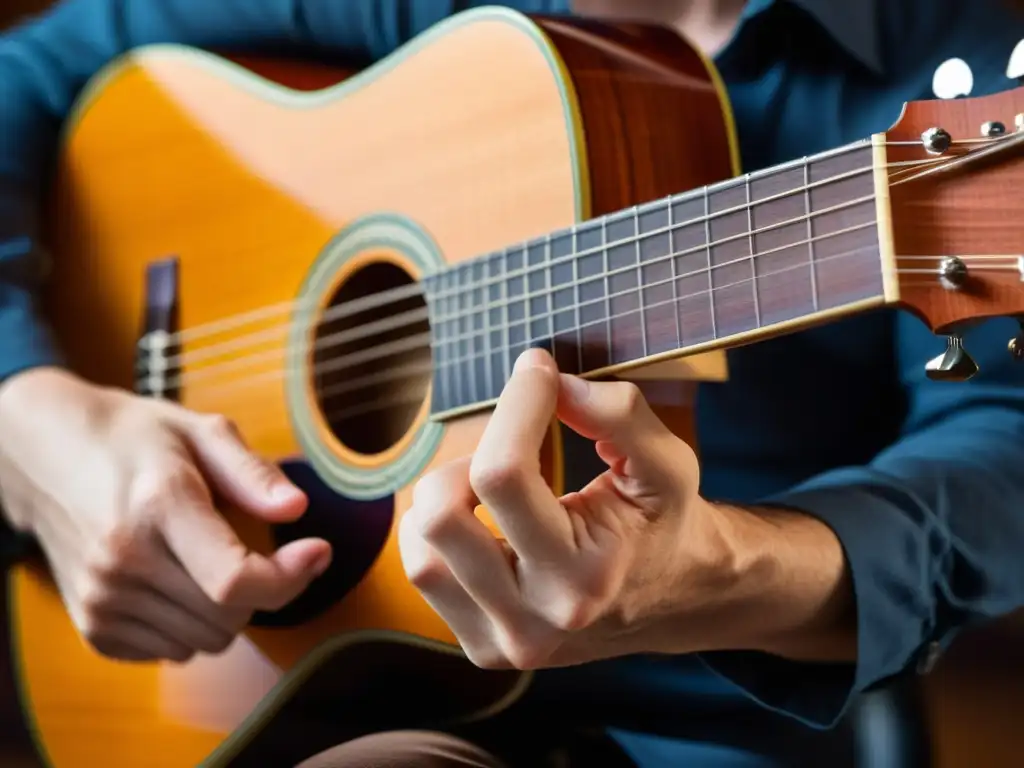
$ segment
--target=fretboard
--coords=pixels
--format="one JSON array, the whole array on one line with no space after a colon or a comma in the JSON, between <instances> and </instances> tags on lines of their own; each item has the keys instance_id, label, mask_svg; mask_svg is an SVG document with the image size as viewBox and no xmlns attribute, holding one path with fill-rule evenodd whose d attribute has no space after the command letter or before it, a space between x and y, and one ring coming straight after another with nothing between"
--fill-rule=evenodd
<instances>
[{"instance_id":1,"label":"fretboard","mask_svg":"<svg viewBox=\"0 0 1024 768\"><path fill-rule=\"evenodd\" d=\"M598 376L652 357L732 345L781 325L809 322L821 313L883 295L883 269L879 255L872 144L865 141L594 219L454 266L423 281L430 314L434 369L433 412L449 412L492 401L499 395L519 354L530 346L551 350L563 372Z\"/></svg>"}]
</instances>

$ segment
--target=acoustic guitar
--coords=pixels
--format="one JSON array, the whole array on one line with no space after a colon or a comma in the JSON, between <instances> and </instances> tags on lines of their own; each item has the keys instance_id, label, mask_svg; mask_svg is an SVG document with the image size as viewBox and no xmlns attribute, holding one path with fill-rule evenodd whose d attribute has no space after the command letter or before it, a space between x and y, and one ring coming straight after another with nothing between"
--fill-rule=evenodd
<instances>
[{"instance_id":1,"label":"acoustic guitar","mask_svg":"<svg viewBox=\"0 0 1024 768\"><path fill-rule=\"evenodd\" d=\"M68 122L56 171L47 239L53 257L48 310L72 368L93 380L231 418L254 448L277 461L312 499L303 521L271 530L223 510L254 548L315 533L335 545L335 565L300 598L279 612L261 615L227 652L178 665L118 663L97 655L76 633L43 562L28 556L9 573L14 678L40 754L55 768L290 764L322 746L382 724L470 723L503 711L530 686L529 673L479 671L462 657L452 634L404 577L394 532L417 479L434 466L472 452L518 353L538 344L552 351L562 370L593 378L619 376L681 392L701 381L727 379L723 350L886 306L914 312L940 336L929 376L962 381L977 371L960 338L964 326L991 317L1024 315L1024 225L1016 192L1024 169L1024 90L971 99L909 103L893 128L852 144L747 175L741 174L729 103L713 66L677 35L663 28L528 16L490 7L453 16L378 64L359 72L300 62L230 58L174 45L134 49L91 81ZM688 398L657 400L665 422L696 445ZM557 491L564 486L562 431L554 424L542 458L547 479ZM1008 352L1020 358L1024 344L1014 339Z\"/></svg>"}]
</instances>

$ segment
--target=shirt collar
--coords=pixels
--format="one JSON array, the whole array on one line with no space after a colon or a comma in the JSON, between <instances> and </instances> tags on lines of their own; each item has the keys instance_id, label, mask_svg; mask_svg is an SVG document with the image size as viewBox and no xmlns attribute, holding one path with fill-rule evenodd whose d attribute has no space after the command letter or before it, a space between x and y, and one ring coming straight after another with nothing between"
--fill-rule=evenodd
<instances>
[{"instance_id":1,"label":"shirt collar","mask_svg":"<svg viewBox=\"0 0 1024 768\"><path fill-rule=\"evenodd\" d=\"M788 2L801 8L814 18L831 36L864 65L879 75L884 71L878 0L748 0L744 13L744 20L757 16L780 2Z\"/></svg>"}]
</instances>

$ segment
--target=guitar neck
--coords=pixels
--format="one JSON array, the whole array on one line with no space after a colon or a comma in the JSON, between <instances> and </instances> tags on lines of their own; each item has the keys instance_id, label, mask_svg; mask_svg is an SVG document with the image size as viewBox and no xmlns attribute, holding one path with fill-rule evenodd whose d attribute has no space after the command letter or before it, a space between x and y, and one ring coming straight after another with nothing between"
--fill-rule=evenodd
<instances>
[{"instance_id":1,"label":"guitar neck","mask_svg":"<svg viewBox=\"0 0 1024 768\"><path fill-rule=\"evenodd\" d=\"M434 414L468 411L491 403L501 392L517 356L530 346L552 351L562 371L595 378L662 359L743 344L884 302L886 271L881 255L879 222L888 226L888 205L879 205L875 168L884 166L884 148L864 141L597 218L454 266L423 281L430 315L434 368Z\"/></svg>"}]
</instances>

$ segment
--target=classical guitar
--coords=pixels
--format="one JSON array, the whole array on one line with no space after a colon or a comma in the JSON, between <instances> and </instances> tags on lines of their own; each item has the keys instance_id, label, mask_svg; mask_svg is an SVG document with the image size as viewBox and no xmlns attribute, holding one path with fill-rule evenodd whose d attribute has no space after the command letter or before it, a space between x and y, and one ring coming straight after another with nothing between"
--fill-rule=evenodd
<instances>
[{"instance_id":1,"label":"classical guitar","mask_svg":"<svg viewBox=\"0 0 1024 768\"><path fill-rule=\"evenodd\" d=\"M381 723L466 722L500 712L528 688L529 674L476 671L459 653L452 635L404 577L395 540L396 522L409 506L411 486L429 468L472 451L516 356L529 345L545 345L568 373L677 383L725 379L724 349L886 306L914 312L947 342L928 369L935 379L968 379L976 369L958 334L971 321L1024 314L1024 224L1015 192L1024 169L1024 90L984 98L911 103L891 130L817 155L740 177L729 104L712 67L682 39L661 28L527 17L502 9L481 9L448 19L378 65L359 73L293 62L233 59L175 46L142 47L111 65L83 92L61 145L47 239L54 258L48 310L72 366L88 378L230 417L256 449L278 461L312 498L304 521L271 531L223 510L255 548L316 532L335 544L335 564L307 593L279 613L261 615L228 652L183 664L119 664L94 654L77 633L41 560L26 558L10 572L10 621L15 679L41 755L55 768L289 764L314 748ZM542 461L554 488L563 486L562 434L555 424ZM695 443L686 399L658 405L665 422ZM385 680L402 679L401 693L387 693Z\"/></svg>"}]
</instances>

